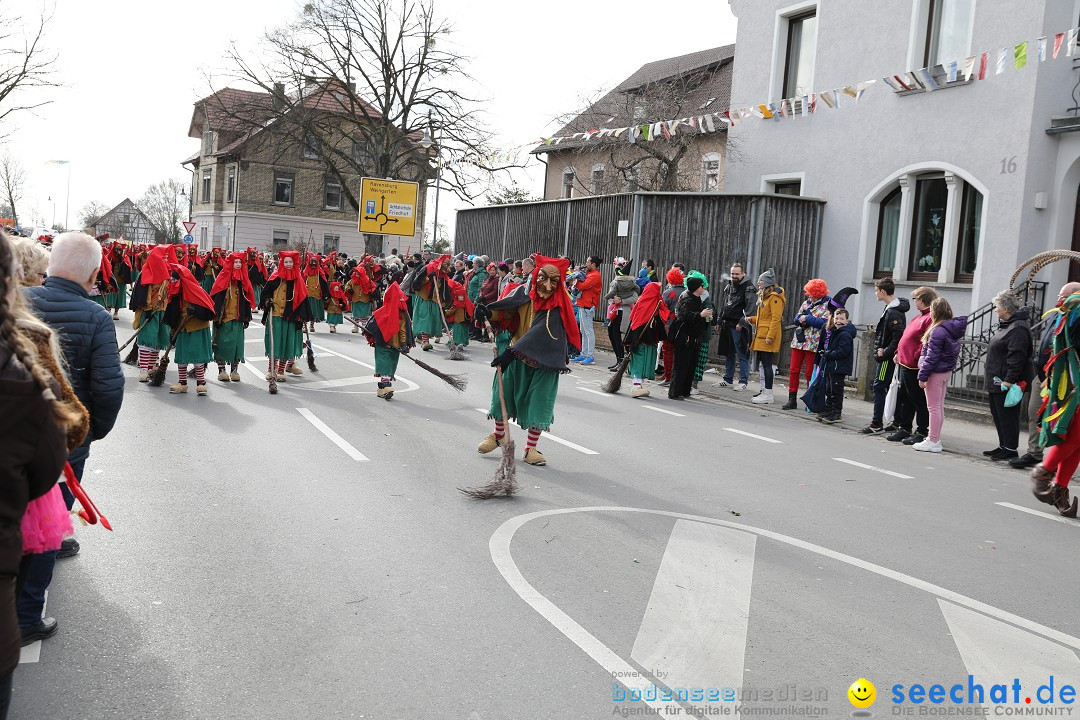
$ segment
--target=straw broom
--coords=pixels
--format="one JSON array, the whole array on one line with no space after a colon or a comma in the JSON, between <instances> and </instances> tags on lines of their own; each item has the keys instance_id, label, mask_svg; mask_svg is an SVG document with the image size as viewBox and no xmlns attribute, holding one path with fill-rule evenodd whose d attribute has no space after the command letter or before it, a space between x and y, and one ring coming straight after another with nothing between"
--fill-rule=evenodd
<instances>
[{"instance_id":1,"label":"straw broom","mask_svg":"<svg viewBox=\"0 0 1080 720\"><path fill-rule=\"evenodd\" d=\"M458 488L460 492L474 499L490 499L500 495L513 496L518 490L518 485L516 479L516 466L514 461L515 445L510 433L505 400L505 394L503 384L503 367L498 367L497 372L497 381L502 421L506 428L505 442L502 447L502 454L499 465L492 481L487 485L480 488ZM493 338L496 334L489 322L484 321Z\"/></svg>"}]
</instances>

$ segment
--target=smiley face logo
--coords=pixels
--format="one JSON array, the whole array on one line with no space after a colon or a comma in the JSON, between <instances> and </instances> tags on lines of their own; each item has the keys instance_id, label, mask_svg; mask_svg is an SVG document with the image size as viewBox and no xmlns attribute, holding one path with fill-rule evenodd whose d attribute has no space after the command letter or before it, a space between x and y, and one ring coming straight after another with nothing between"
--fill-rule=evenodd
<instances>
[{"instance_id":1,"label":"smiley face logo","mask_svg":"<svg viewBox=\"0 0 1080 720\"><path fill-rule=\"evenodd\" d=\"M854 707L862 709L870 707L874 702L876 698L876 689L874 685L864 678L860 678L849 687L848 692L848 696L849 700Z\"/></svg>"}]
</instances>

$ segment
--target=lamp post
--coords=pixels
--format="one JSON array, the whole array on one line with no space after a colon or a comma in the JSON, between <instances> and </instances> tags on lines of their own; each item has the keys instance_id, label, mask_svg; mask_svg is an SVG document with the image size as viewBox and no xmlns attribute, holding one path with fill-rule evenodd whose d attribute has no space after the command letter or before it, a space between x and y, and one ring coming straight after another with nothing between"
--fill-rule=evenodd
<instances>
[{"instance_id":1,"label":"lamp post","mask_svg":"<svg viewBox=\"0 0 1080 720\"><path fill-rule=\"evenodd\" d=\"M55 202L50 195L47 198L47 202L50 202L52 206L52 211L50 227L51 230L55 230L56 218Z\"/></svg>"},{"instance_id":2,"label":"lamp post","mask_svg":"<svg viewBox=\"0 0 1080 720\"><path fill-rule=\"evenodd\" d=\"M436 153L436 188L432 240L432 251L434 251L438 238L438 223L439 197L441 185L441 158L437 150ZM432 119L432 113L429 111L428 115L429 125L420 143L426 150L430 149L435 143L433 135L434 129Z\"/></svg>"},{"instance_id":3,"label":"lamp post","mask_svg":"<svg viewBox=\"0 0 1080 720\"><path fill-rule=\"evenodd\" d=\"M68 170L67 179L65 201L65 218L64 229L68 230L70 202L71 165L70 160L50 160L45 164L66 165ZM54 226L55 224L55 209L54 211Z\"/></svg>"}]
</instances>

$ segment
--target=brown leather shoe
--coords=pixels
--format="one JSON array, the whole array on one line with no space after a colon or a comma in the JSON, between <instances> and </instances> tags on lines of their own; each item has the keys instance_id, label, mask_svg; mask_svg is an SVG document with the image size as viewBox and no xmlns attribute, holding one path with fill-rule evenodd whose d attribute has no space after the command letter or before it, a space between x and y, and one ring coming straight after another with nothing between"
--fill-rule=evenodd
<instances>
[{"instance_id":1,"label":"brown leather shoe","mask_svg":"<svg viewBox=\"0 0 1080 720\"><path fill-rule=\"evenodd\" d=\"M1068 488L1055 483L1053 489L1053 503L1061 516L1072 518L1076 518L1078 513L1078 506L1080 506L1080 498L1072 498L1071 502Z\"/></svg>"},{"instance_id":2,"label":"brown leather shoe","mask_svg":"<svg viewBox=\"0 0 1080 720\"><path fill-rule=\"evenodd\" d=\"M485 454L492 452L498 447L505 445L505 438L496 438L495 434L491 433L481 442L477 448L478 453Z\"/></svg>"},{"instance_id":3,"label":"brown leather shoe","mask_svg":"<svg viewBox=\"0 0 1080 720\"><path fill-rule=\"evenodd\" d=\"M1044 464L1040 463L1033 467L1030 473L1032 484L1032 493L1038 501L1048 504L1054 504L1054 488L1058 486L1054 481L1054 473L1043 466Z\"/></svg>"},{"instance_id":4,"label":"brown leather shoe","mask_svg":"<svg viewBox=\"0 0 1080 720\"><path fill-rule=\"evenodd\" d=\"M536 448L528 448L524 457L524 461L528 464L536 466L542 466L546 465L546 461L542 453L540 453Z\"/></svg>"}]
</instances>

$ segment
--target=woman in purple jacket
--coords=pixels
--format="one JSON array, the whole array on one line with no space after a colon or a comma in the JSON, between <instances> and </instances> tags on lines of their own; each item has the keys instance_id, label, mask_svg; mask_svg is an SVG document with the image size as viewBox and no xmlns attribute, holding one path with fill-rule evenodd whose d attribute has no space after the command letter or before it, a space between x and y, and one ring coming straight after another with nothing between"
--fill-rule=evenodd
<instances>
[{"instance_id":1,"label":"woman in purple jacket","mask_svg":"<svg viewBox=\"0 0 1080 720\"><path fill-rule=\"evenodd\" d=\"M967 323L967 316L954 317L950 304L944 297L937 297L930 305L931 324L923 338L923 346L918 365L918 384L925 391L929 416L929 430L927 438L913 446L915 450L926 452L942 452L940 436L944 418L944 401L947 383L957 363L962 339Z\"/></svg>"}]
</instances>

